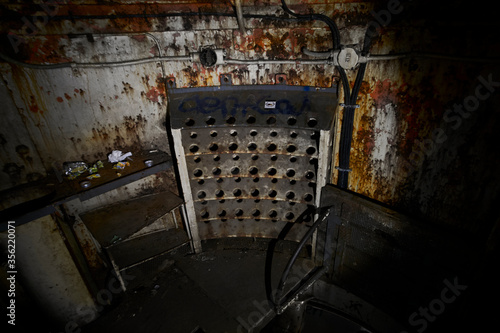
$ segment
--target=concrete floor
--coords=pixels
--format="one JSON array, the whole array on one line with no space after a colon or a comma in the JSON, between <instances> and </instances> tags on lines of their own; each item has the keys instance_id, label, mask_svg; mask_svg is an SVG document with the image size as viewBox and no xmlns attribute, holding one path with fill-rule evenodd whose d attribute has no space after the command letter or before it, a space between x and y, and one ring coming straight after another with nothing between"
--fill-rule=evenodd
<instances>
[{"instance_id":1,"label":"concrete floor","mask_svg":"<svg viewBox=\"0 0 500 333\"><path fill-rule=\"evenodd\" d=\"M164 256L152 264L162 270L156 270L145 264L136 268L140 270L140 277L132 281L125 292L115 299L115 303L102 313L99 318L82 329L86 333L112 332L185 333L197 332L218 333L246 332L254 326L262 327L274 317L266 297L265 268L269 240L234 240L228 239L204 242L203 247L204 253L192 255L188 246L179 249ZM295 247L295 243L282 242L277 245L272 263L271 286L276 289L281 274ZM312 267L312 261L300 257L290 277L299 276L303 271ZM132 277L135 272L125 272Z\"/></svg>"}]
</instances>

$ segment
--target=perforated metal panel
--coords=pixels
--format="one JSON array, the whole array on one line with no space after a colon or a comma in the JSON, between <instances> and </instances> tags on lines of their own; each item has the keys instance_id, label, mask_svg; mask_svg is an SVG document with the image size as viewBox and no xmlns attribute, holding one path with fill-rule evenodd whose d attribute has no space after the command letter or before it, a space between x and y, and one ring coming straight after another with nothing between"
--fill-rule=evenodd
<instances>
[{"instance_id":1,"label":"perforated metal panel","mask_svg":"<svg viewBox=\"0 0 500 333\"><path fill-rule=\"evenodd\" d=\"M293 222L307 207L318 203L319 189L325 182L330 154L332 121L337 102L336 87L325 89L281 85L263 86L233 86L229 84L217 87L175 89L175 80L169 79L169 107L171 128L192 237L198 245L200 240L225 237L276 237L286 223ZM288 239L299 240L313 220L306 218L302 225L293 227ZM230 82L230 78L224 76L220 82Z\"/></svg>"}]
</instances>

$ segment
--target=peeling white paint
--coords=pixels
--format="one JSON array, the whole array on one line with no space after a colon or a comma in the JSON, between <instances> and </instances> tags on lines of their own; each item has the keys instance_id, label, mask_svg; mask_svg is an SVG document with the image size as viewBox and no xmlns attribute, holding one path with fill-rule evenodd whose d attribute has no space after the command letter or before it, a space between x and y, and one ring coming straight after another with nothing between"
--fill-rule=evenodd
<instances>
[{"instance_id":1,"label":"peeling white paint","mask_svg":"<svg viewBox=\"0 0 500 333\"><path fill-rule=\"evenodd\" d=\"M388 159L388 155L391 151L396 139L397 125L396 112L393 104L390 103L378 109L374 112L375 116L374 129L373 128L374 137L374 146L371 157L373 163L379 166L381 170L385 170L389 166L387 165Z\"/></svg>"}]
</instances>

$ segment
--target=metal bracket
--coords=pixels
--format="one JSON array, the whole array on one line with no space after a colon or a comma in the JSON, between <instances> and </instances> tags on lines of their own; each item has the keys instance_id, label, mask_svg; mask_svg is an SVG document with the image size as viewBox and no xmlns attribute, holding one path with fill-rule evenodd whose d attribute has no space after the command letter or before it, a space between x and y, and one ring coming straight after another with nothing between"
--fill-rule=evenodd
<instances>
[{"instance_id":1,"label":"metal bracket","mask_svg":"<svg viewBox=\"0 0 500 333\"><path fill-rule=\"evenodd\" d=\"M232 78L231 74L221 74L220 77L220 82L221 86L231 86L232 84Z\"/></svg>"},{"instance_id":2,"label":"metal bracket","mask_svg":"<svg viewBox=\"0 0 500 333\"><path fill-rule=\"evenodd\" d=\"M287 85L287 76L284 74L276 74L275 77L275 84L278 85Z\"/></svg>"},{"instance_id":3,"label":"metal bracket","mask_svg":"<svg viewBox=\"0 0 500 333\"><path fill-rule=\"evenodd\" d=\"M348 169L342 168L338 166L335 166L335 170L336 169L340 171L347 172L352 172L352 169Z\"/></svg>"},{"instance_id":4,"label":"metal bracket","mask_svg":"<svg viewBox=\"0 0 500 333\"><path fill-rule=\"evenodd\" d=\"M339 105L345 108L358 108L361 106L357 104L351 105L343 103L340 103Z\"/></svg>"},{"instance_id":5,"label":"metal bracket","mask_svg":"<svg viewBox=\"0 0 500 333\"><path fill-rule=\"evenodd\" d=\"M169 89L175 89L176 87L176 82L174 77L170 77L166 78L166 84Z\"/></svg>"}]
</instances>

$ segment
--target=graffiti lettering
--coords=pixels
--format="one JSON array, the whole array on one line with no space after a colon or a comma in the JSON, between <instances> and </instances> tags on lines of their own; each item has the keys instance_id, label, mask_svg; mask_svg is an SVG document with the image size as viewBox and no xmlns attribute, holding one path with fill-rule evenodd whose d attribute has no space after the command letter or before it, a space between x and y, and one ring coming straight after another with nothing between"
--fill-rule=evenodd
<instances>
[{"instance_id":1,"label":"graffiti lettering","mask_svg":"<svg viewBox=\"0 0 500 333\"><path fill-rule=\"evenodd\" d=\"M305 96L301 102L295 103L287 99L276 100L275 109L265 108L265 101L271 99L271 96L261 96L257 99L253 94L244 101L240 101L239 97L233 96L228 96L220 98L213 96L203 97L197 96L193 96L186 98L180 102L178 109L180 112L187 113L195 112L201 114L211 114L217 112L221 113L223 117L230 116L234 116L240 113L244 115L250 112L255 112L262 115L271 114L298 115L311 110L311 101Z\"/></svg>"}]
</instances>

